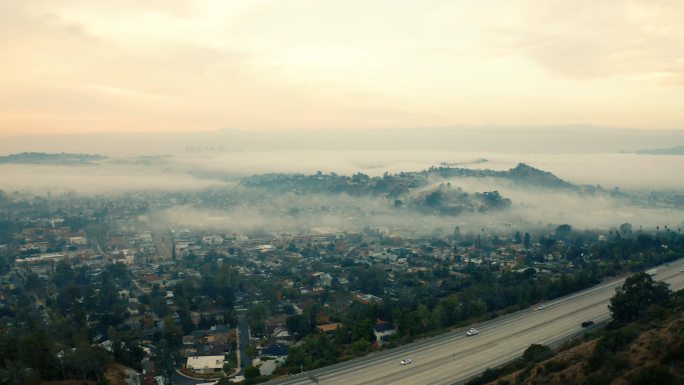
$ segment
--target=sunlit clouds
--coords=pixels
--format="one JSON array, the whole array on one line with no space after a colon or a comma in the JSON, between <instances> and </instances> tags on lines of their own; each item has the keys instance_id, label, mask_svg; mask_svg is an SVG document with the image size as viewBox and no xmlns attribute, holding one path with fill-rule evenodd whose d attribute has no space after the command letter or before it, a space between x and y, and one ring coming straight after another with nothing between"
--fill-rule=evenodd
<instances>
[{"instance_id":1,"label":"sunlit clouds","mask_svg":"<svg viewBox=\"0 0 684 385\"><path fill-rule=\"evenodd\" d=\"M89 132L160 132L233 128L267 130L294 129L352 129L487 126L535 126L571 124L643 128L681 128L684 121L684 26L684 3L677 1L480 1L284 1L138 1L28 0L19 2L0 0L0 135Z\"/></svg>"}]
</instances>

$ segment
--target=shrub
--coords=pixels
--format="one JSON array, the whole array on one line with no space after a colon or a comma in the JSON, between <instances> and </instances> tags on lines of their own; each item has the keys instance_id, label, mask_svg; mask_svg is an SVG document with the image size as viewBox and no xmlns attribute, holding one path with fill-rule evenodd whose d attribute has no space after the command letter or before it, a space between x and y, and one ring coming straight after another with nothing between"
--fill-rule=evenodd
<instances>
[{"instance_id":1,"label":"shrub","mask_svg":"<svg viewBox=\"0 0 684 385\"><path fill-rule=\"evenodd\" d=\"M551 373L558 372L563 370L569 366L569 363L565 361L557 360L553 360L548 362L544 365L546 371L550 372Z\"/></svg>"},{"instance_id":2,"label":"shrub","mask_svg":"<svg viewBox=\"0 0 684 385\"><path fill-rule=\"evenodd\" d=\"M528 363L535 363L543 361L554 356L555 352L550 348L548 346L536 344L532 344L527 348L523 354L522 358Z\"/></svg>"},{"instance_id":3,"label":"shrub","mask_svg":"<svg viewBox=\"0 0 684 385\"><path fill-rule=\"evenodd\" d=\"M674 375L670 371L667 367L660 365L654 365L639 370L630 378L628 384L631 385L641 385L664 384L673 384L675 379Z\"/></svg>"}]
</instances>

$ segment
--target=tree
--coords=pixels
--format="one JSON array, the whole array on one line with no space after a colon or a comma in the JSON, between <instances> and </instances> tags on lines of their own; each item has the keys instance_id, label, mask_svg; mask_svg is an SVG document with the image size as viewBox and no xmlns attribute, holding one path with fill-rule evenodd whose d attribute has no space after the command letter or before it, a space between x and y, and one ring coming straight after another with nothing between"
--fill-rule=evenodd
<instances>
[{"instance_id":1,"label":"tree","mask_svg":"<svg viewBox=\"0 0 684 385\"><path fill-rule=\"evenodd\" d=\"M352 340L354 341L359 340L370 341L373 335L372 328L371 319L364 319L355 323L352 330Z\"/></svg>"},{"instance_id":2,"label":"tree","mask_svg":"<svg viewBox=\"0 0 684 385\"><path fill-rule=\"evenodd\" d=\"M555 232L558 237L562 239L566 239L570 236L572 229L570 225L568 224L563 224L557 227Z\"/></svg>"},{"instance_id":3,"label":"tree","mask_svg":"<svg viewBox=\"0 0 684 385\"><path fill-rule=\"evenodd\" d=\"M292 333L298 333L297 338L301 338L308 334L308 329L306 323L306 321L302 315L294 314L287 317L286 322L287 329Z\"/></svg>"},{"instance_id":4,"label":"tree","mask_svg":"<svg viewBox=\"0 0 684 385\"><path fill-rule=\"evenodd\" d=\"M670 291L666 283L654 281L650 275L644 272L639 272L627 278L622 286L616 289L616 293L610 300L609 308L612 314L613 320L619 324L631 322L639 318L651 305L656 304L670 297Z\"/></svg>"},{"instance_id":5,"label":"tree","mask_svg":"<svg viewBox=\"0 0 684 385\"><path fill-rule=\"evenodd\" d=\"M55 271L53 279L55 284L59 287L61 287L72 281L74 277L74 273L71 267L67 262L63 261L58 261L55 267Z\"/></svg>"},{"instance_id":6,"label":"tree","mask_svg":"<svg viewBox=\"0 0 684 385\"><path fill-rule=\"evenodd\" d=\"M526 232L524 235L523 242L525 248L529 248L531 244L531 241L530 234Z\"/></svg>"},{"instance_id":7,"label":"tree","mask_svg":"<svg viewBox=\"0 0 684 385\"><path fill-rule=\"evenodd\" d=\"M264 321L268 313L268 307L263 303L255 303L250 306L248 310L247 319L251 330L253 334L257 335L261 335L264 331L265 326Z\"/></svg>"},{"instance_id":8,"label":"tree","mask_svg":"<svg viewBox=\"0 0 684 385\"><path fill-rule=\"evenodd\" d=\"M633 385L665 384L670 384L674 383L675 377L667 366L658 364L654 365L651 365L638 370L635 374L630 377L628 384Z\"/></svg>"},{"instance_id":9,"label":"tree","mask_svg":"<svg viewBox=\"0 0 684 385\"><path fill-rule=\"evenodd\" d=\"M324 335L319 334L309 336L304 339L302 344L298 346L293 346L289 349L286 363L291 371L309 370L334 363L340 355L339 347L333 343L331 339Z\"/></svg>"},{"instance_id":10,"label":"tree","mask_svg":"<svg viewBox=\"0 0 684 385\"><path fill-rule=\"evenodd\" d=\"M499 192L495 190L490 192L483 192L482 195L484 203L491 208L503 208L511 206L511 200L507 198L502 197Z\"/></svg>"},{"instance_id":11,"label":"tree","mask_svg":"<svg viewBox=\"0 0 684 385\"><path fill-rule=\"evenodd\" d=\"M621 233L626 234L630 234L632 231L632 225L629 223L624 223L620 225L619 229Z\"/></svg>"},{"instance_id":12,"label":"tree","mask_svg":"<svg viewBox=\"0 0 684 385\"><path fill-rule=\"evenodd\" d=\"M56 368L56 360L54 354L54 342L52 336L43 330L38 330L24 335L20 337L16 350L17 356L12 358L18 358L23 364L37 372L42 377L49 377L50 372Z\"/></svg>"},{"instance_id":13,"label":"tree","mask_svg":"<svg viewBox=\"0 0 684 385\"><path fill-rule=\"evenodd\" d=\"M259 368L252 366L251 366L245 369L245 378L246 380L250 380L256 378L260 376L260 372Z\"/></svg>"},{"instance_id":14,"label":"tree","mask_svg":"<svg viewBox=\"0 0 684 385\"><path fill-rule=\"evenodd\" d=\"M522 358L528 363L535 363L543 361L554 356L555 355L554 350L545 345L533 344L527 348L523 354Z\"/></svg>"},{"instance_id":15,"label":"tree","mask_svg":"<svg viewBox=\"0 0 684 385\"><path fill-rule=\"evenodd\" d=\"M437 190L432 192L425 197L425 205L429 207L439 207L442 203L443 196L442 195L441 191Z\"/></svg>"},{"instance_id":16,"label":"tree","mask_svg":"<svg viewBox=\"0 0 684 385\"><path fill-rule=\"evenodd\" d=\"M65 360L67 366L79 376L84 383L88 379L95 379L99 382L103 378L106 367L110 360L110 356L107 355L105 351L99 348L86 345L78 346L66 355Z\"/></svg>"},{"instance_id":17,"label":"tree","mask_svg":"<svg viewBox=\"0 0 684 385\"><path fill-rule=\"evenodd\" d=\"M172 345L176 345L180 343L183 335L183 330L180 324L179 324L171 313L166 315L163 321L164 323L164 331L163 335Z\"/></svg>"}]
</instances>

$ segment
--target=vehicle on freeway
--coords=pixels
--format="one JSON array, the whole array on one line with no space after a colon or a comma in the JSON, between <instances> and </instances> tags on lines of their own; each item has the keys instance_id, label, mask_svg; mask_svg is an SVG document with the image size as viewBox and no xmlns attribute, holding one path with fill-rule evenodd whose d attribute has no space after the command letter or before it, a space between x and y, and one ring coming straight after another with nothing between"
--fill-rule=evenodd
<instances>
[{"instance_id":1,"label":"vehicle on freeway","mask_svg":"<svg viewBox=\"0 0 684 385\"><path fill-rule=\"evenodd\" d=\"M407 358L403 359L400 362L401 365L407 365L411 363L412 363L411 359Z\"/></svg>"},{"instance_id":2,"label":"vehicle on freeway","mask_svg":"<svg viewBox=\"0 0 684 385\"><path fill-rule=\"evenodd\" d=\"M589 320L591 321L586 321L582 322L581 326L583 327L587 327L593 325L594 323L594 321L593 321Z\"/></svg>"},{"instance_id":3,"label":"vehicle on freeway","mask_svg":"<svg viewBox=\"0 0 684 385\"><path fill-rule=\"evenodd\" d=\"M474 328L470 328L470 329L466 331L466 335L469 336L477 335L479 332L478 330Z\"/></svg>"},{"instance_id":4,"label":"vehicle on freeway","mask_svg":"<svg viewBox=\"0 0 684 385\"><path fill-rule=\"evenodd\" d=\"M545 306L542 304L540 304L538 308L537 309L537 310L541 310L545 309Z\"/></svg>"},{"instance_id":5,"label":"vehicle on freeway","mask_svg":"<svg viewBox=\"0 0 684 385\"><path fill-rule=\"evenodd\" d=\"M680 269L680 272L684 272L684 269Z\"/></svg>"}]
</instances>

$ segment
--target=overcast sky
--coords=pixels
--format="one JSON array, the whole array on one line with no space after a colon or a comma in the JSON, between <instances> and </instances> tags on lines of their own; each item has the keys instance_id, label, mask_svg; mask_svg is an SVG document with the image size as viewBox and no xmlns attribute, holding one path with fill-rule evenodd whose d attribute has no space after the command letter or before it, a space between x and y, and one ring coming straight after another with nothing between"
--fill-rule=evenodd
<instances>
[{"instance_id":1,"label":"overcast sky","mask_svg":"<svg viewBox=\"0 0 684 385\"><path fill-rule=\"evenodd\" d=\"M516 1L382 0L201 0L0 0L0 135L49 133L181 131L233 128L264 130L277 129L355 129L472 126L533 126L575 124L652 129L684 128L684 2L680 0L522 0Z\"/></svg>"}]
</instances>

